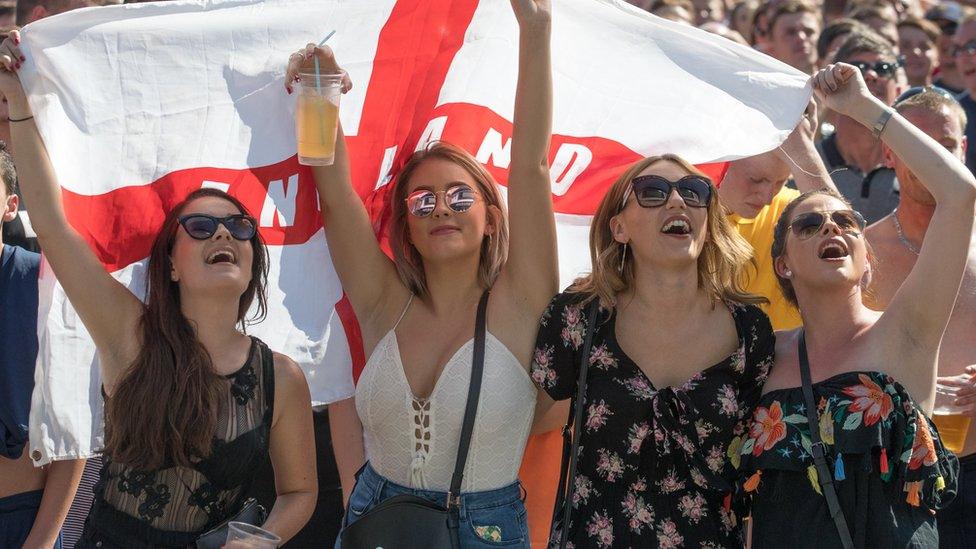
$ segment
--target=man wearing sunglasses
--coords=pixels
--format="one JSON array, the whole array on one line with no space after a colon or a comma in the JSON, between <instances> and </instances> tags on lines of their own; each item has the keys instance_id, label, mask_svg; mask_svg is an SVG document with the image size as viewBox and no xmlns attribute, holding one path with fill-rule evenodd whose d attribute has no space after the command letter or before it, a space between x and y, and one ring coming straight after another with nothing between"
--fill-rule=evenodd
<instances>
[{"instance_id":1,"label":"man wearing sunglasses","mask_svg":"<svg viewBox=\"0 0 976 549\"><path fill-rule=\"evenodd\" d=\"M959 25L953 39L954 43L953 56L966 89L959 97L960 103L966 112L968 119L965 131L968 140L976 139L976 96L976 16L966 16ZM966 151L966 164L972 172L976 173L976 147Z\"/></svg>"},{"instance_id":2,"label":"man wearing sunglasses","mask_svg":"<svg viewBox=\"0 0 976 549\"><path fill-rule=\"evenodd\" d=\"M897 174L902 188L899 205L896 211L866 229L865 236L872 247L877 265L864 302L873 309L884 310L914 267L936 204L931 194L899 158L886 149L886 158ZM970 253L961 288L941 344L938 367L939 383L958 388L960 397L969 401L969 415L976 418L976 387L973 374L976 370L976 277L976 248ZM967 142L963 132L966 116L959 104L948 94L932 89L926 90L896 103L895 110L962 160ZM957 497L948 507L939 511L937 521L941 548L971 547L976 537L976 523L971 518L976 515L976 422L971 422L963 449L959 453L961 472Z\"/></svg>"},{"instance_id":3,"label":"man wearing sunglasses","mask_svg":"<svg viewBox=\"0 0 976 549\"><path fill-rule=\"evenodd\" d=\"M835 132L824 139L817 146L838 191L871 223L890 213L898 204L898 184L893 170L885 166L880 142L872 130L848 117L837 115L835 119ZM863 30L851 34L836 53L835 61L851 64L860 70L869 89L873 95L887 105L892 105L903 89L901 63L889 42L872 31Z\"/></svg>"},{"instance_id":4,"label":"man wearing sunglasses","mask_svg":"<svg viewBox=\"0 0 976 549\"><path fill-rule=\"evenodd\" d=\"M754 249L755 269L751 269L745 289L751 293L769 299L769 304L762 306L775 330L794 329L802 324L798 311L783 295L775 275L772 258L769 252L772 245L775 226L781 213L791 201L803 192L829 187L834 187L814 144L817 116L815 103L811 101L807 111L795 130L778 149L732 162L718 189L718 194L731 222ZM792 178L797 189L784 186Z\"/></svg>"}]
</instances>

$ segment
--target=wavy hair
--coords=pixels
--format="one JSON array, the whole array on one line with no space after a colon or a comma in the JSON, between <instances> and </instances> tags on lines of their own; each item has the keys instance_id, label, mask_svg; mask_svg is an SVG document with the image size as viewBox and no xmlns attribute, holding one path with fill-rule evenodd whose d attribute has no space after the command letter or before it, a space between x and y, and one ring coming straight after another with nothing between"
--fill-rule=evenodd
<instances>
[{"instance_id":1,"label":"wavy hair","mask_svg":"<svg viewBox=\"0 0 976 549\"><path fill-rule=\"evenodd\" d=\"M205 188L193 192L168 213L151 249L148 265L148 299L140 322L141 344L138 356L122 375L113 394L105 403L105 453L111 460L139 470L152 470L167 466L188 466L210 455L222 396L227 390L227 380L215 372L212 358L199 340L194 327L182 313L179 285L171 279L172 262L170 258L179 226L179 217L190 202L198 198L215 197L233 203L244 215L249 213L238 200L220 190ZM254 253L249 284L239 299L237 321L243 329L248 323L260 321L266 314L265 289L268 271L268 255L260 234L256 233L250 242ZM256 315L246 320L247 312L257 299Z\"/></svg>"},{"instance_id":2,"label":"wavy hair","mask_svg":"<svg viewBox=\"0 0 976 549\"><path fill-rule=\"evenodd\" d=\"M591 273L576 280L568 291L589 294L585 301L598 297L605 308L615 307L617 294L631 287L634 283L635 269L633 254L623 257L624 267L619 269L626 246L614 239L609 221L622 211L621 203L634 178L653 164L664 161L673 163L691 175L708 176L677 155L665 154L640 160L627 169L612 185L601 202L591 225L590 237ZM698 285L716 300L752 304L765 303L765 299L745 292L743 284L746 269L753 261L753 250L747 241L741 237L726 216L714 188L707 209L707 236L698 261Z\"/></svg>"}]
</instances>

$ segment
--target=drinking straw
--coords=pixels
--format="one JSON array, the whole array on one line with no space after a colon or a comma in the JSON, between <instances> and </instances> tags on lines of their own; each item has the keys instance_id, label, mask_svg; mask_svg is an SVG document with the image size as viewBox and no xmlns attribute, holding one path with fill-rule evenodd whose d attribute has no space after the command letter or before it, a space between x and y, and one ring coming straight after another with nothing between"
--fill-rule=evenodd
<instances>
[{"instance_id":1,"label":"drinking straw","mask_svg":"<svg viewBox=\"0 0 976 549\"><path fill-rule=\"evenodd\" d=\"M315 56L314 61L316 77L316 83L317 91L321 93L320 65L317 55ZM320 47L326 43L336 32L336 30L332 30L328 35L319 42L318 47Z\"/></svg>"}]
</instances>

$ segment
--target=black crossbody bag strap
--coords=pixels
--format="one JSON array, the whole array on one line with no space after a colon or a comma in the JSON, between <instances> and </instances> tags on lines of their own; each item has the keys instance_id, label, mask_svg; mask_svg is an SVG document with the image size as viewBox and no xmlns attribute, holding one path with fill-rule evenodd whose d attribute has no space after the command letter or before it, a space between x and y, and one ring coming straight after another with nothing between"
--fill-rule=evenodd
<instances>
[{"instance_id":1,"label":"black crossbody bag strap","mask_svg":"<svg viewBox=\"0 0 976 549\"><path fill-rule=\"evenodd\" d=\"M814 398L804 332L800 330L798 346L798 356L807 418L810 430L812 455L822 493L826 500L829 513L834 522L844 548L853 549L854 545L847 523L839 503L833 483L833 477L826 460L826 447L821 438L816 403Z\"/></svg>"},{"instance_id":2,"label":"black crossbody bag strap","mask_svg":"<svg viewBox=\"0 0 976 549\"><path fill-rule=\"evenodd\" d=\"M569 524L572 507L572 499L575 492L575 482L580 434L578 429L574 430L573 425L582 425L583 401L586 390L589 357L599 309L599 297L594 297L587 311L587 328L582 348L577 385L577 393L571 401L567 423L563 429L563 451L560 472L560 477L557 487L558 491L553 516L553 527L561 521L562 526L558 547L561 549L566 547L568 540Z\"/></svg>"},{"instance_id":3,"label":"black crossbody bag strap","mask_svg":"<svg viewBox=\"0 0 976 549\"><path fill-rule=\"evenodd\" d=\"M480 395L483 376L485 352L487 303L490 291L486 289L480 299L477 310L473 350L472 369L465 411L461 431L456 462L447 498L446 505L449 515L448 523L450 528L456 530L459 524L460 495L464 469L469 451Z\"/></svg>"}]
</instances>

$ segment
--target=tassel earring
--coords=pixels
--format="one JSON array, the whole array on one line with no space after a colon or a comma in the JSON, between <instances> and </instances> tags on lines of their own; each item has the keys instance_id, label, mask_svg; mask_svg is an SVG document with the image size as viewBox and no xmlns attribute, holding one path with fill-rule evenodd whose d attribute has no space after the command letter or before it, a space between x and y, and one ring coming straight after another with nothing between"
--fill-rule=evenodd
<instances>
[{"instance_id":1,"label":"tassel earring","mask_svg":"<svg viewBox=\"0 0 976 549\"><path fill-rule=\"evenodd\" d=\"M622 273L624 269L626 256L627 251L628 247L627 243L623 243L623 250L621 254L621 261L620 265L618 269L618 272Z\"/></svg>"}]
</instances>

